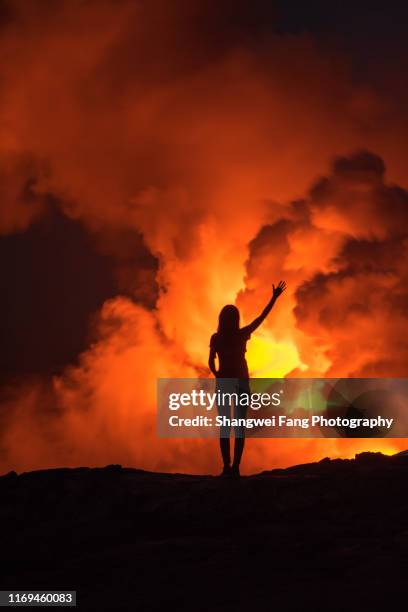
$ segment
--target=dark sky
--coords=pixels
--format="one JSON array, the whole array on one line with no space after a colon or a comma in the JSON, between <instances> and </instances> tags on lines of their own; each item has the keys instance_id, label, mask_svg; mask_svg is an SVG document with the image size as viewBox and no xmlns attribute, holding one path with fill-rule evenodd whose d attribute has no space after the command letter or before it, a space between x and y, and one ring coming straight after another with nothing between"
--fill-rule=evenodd
<instances>
[{"instance_id":1,"label":"dark sky","mask_svg":"<svg viewBox=\"0 0 408 612\"><path fill-rule=\"evenodd\" d=\"M2 323L0 369L1 380L27 373L46 373L58 371L67 364L75 361L76 357L87 345L90 319L106 299L124 290L116 279L114 258L99 248L80 222L68 219L51 203L46 213L25 232L0 237L0 282L1 290L0 315ZM348 2L337 0L263 0L210 2L205 5L207 18L200 33L203 45L215 54L234 44L250 46L269 36L278 34L311 35L325 48L340 50L349 57L356 79L382 88L384 76L400 78L407 55L408 2ZM127 239L134 242L134 254L130 248L129 263L136 257L146 269L155 269L156 263L136 234ZM2 0L0 4L0 23L6 24L14 19L13 3Z\"/></svg>"},{"instance_id":2,"label":"dark sky","mask_svg":"<svg viewBox=\"0 0 408 612\"><path fill-rule=\"evenodd\" d=\"M394 68L397 61L404 61L408 48L407 28L408 18L408 3L392 0L388 2L382 0L372 1L362 0L350 1L332 0L328 2L323 0L309 0L305 2L298 0L278 0L278 23L283 32L290 32L296 34L309 33L323 43L338 48L349 56L355 71L356 78L369 80L374 83L383 77L384 67Z\"/></svg>"}]
</instances>

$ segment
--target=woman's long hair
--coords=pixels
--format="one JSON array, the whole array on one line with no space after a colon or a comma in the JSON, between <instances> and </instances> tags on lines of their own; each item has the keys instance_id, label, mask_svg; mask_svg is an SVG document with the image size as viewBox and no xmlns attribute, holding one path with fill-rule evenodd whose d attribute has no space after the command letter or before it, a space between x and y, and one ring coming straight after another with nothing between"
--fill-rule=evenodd
<instances>
[{"instance_id":1,"label":"woman's long hair","mask_svg":"<svg viewBox=\"0 0 408 612\"><path fill-rule=\"evenodd\" d=\"M230 334L238 331L239 329L240 316L238 308L234 305L227 305L222 308L219 315L218 333L223 334Z\"/></svg>"}]
</instances>

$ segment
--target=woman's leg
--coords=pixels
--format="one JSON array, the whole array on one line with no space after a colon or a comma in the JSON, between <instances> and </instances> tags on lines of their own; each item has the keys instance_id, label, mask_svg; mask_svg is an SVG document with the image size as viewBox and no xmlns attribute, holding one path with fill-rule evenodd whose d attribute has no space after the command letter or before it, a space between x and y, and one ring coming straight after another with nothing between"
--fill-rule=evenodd
<instances>
[{"instance_id":1,"label":"woman's leg","mask_svg":"<svg viewBox=\"0 0 408 612\"><path fill-rule=\"evenodd\" d=\"M235 443L234 448L233 471L239 476L239 468L242 457L245 444L245 436L246 430L245 426L241 425L235 429ZM247 398L250 394L249 382L245 380L240 380L238 392L239 401L243 396L247 396L243 400L243 405L240 404L234 408L236 418L245 419L247 412Z\"/></svg>"},{"instance_id":2,"label":"woman's leg","mask_svg":"<svg viewBox=\"0 0 408 612\"><path fill-rule=\"evenodd\" d=\"M244 448L245 442L245 437L235 437L234 453L233 466L235 468L239 468Z\"/></svg>"},{"instance_id":3,"label":"woman's leg","mask_svg":"<svg viewBox=\"0 0 408 612\"><path fill-rule=\"evenodd\" d=\"M230 443L230 437L231 429L230 425L221 425L220 428L220 447L224 468L223 473L227 473L229 471L231 462ZM231 415L231 405L222 403L223 404L217 404L218 414L223 417L230 419ZM225 392L225 388L229 385L226 385L226 381L221 381L220 378L217 382L216 390L218 391Z\"/></svg>"},{"instance_id":4,"label":"woman's leg","mask_svg":"<svg viewBox=\"0 0 408 612\"><path fill-rule=\"evenodd\" d=\"M229 467L231 462L230 447L230 441L231 427L228 425L221 425L220 428L220 447L224 468ZM218 409L220 415L230 418L231 408L230 406L223 406Z\"/></svg>"},{"instance_id":5,"label":"woman's leg","mask_svg":"<svg viewBox=\"0 0 408 612\"><path fill-rule=\"evenodd\" d=\"M224 467L229 467L231 462L230 449L230 438L220 437L220 448L223 461Z\"/></svg>"}]
</instances>

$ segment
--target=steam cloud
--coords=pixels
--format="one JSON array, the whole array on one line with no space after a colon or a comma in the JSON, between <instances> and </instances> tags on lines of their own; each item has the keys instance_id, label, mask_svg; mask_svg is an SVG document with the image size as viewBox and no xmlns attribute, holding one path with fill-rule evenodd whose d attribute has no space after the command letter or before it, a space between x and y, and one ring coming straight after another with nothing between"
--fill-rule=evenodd
<instances>
[{"instance_id":1,"label":"steam cloud","mask_svg":"<svg viewBox=\"0 0 408 612\"><path fill-rule=\"evenodd\" d=\"M218 463L214 445L203 441L158 441L155 436L155 386L157 377L206 375L208 341L223 303L238 301L245 321L259 313L274 281L285 278L291 287L248 352L254 375L398 376L406 373L407 196L403 162L408 142L401 104L394 108L392 98L353 82L346 59L334 53L326 54L310 36L242 37L240 27L216 31L212 3L88 1L16 3L3 24L0 47L3 77L0 172L1 181L0 230L3 235L24 231L45 213L50 196L64 215L81 223L93 238L96 249L114 259L122 292L104 304L94 323L93 341L77 362L50 379L25 380L5 386L2 393L0 458L3 469L28 469L56 465L120 463L151 469L213 471ZM316 441L252 442L248 447L247 470L309 460L325 455L348 455L363 449L390 450L404 446L397 441ZM146 250L156 265L140 266ZM238 2L235 8L244 22L246 8ZM218 16L230 23L228 10Z\"/></svg>"}]
</instances>

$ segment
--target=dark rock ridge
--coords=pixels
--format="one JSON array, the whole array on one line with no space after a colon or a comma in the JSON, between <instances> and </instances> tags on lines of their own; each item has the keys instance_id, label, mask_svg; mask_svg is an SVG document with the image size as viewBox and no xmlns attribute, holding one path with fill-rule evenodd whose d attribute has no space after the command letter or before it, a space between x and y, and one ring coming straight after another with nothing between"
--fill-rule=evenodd
<instances>
[{"instance_id":1,"label":"dark rock ridge","mask_svg":"<svg viewBox=\"0 0 408 612\"><path fill-rule=\"evenodd\" d=\"M209 476L155 473L113 465L102 468L53 469L17 474L13 472L0 477L1 589L75 589L80 610L211 610L330 609L355 610L376 609L399 592L405 597L408 555L408 456L402 454L388 457L378 453L364 453L351 460L328 460L266 472L235 481Z\"/></svg>"}]
</instances>

